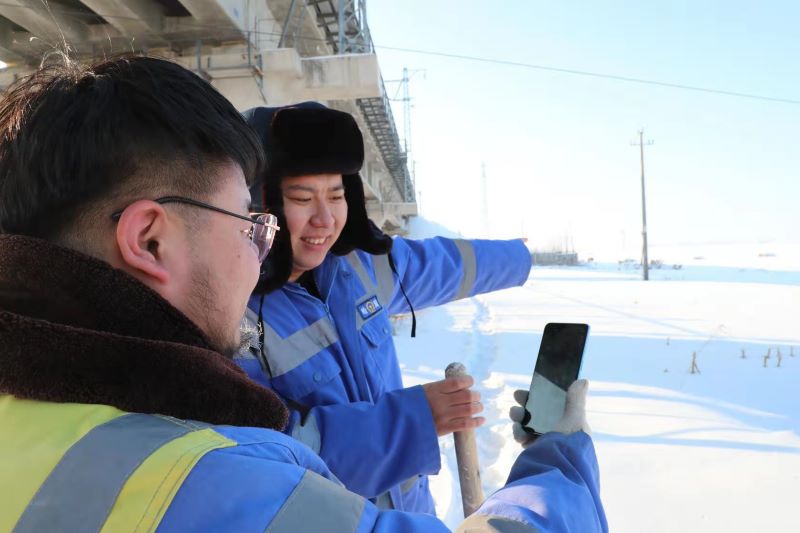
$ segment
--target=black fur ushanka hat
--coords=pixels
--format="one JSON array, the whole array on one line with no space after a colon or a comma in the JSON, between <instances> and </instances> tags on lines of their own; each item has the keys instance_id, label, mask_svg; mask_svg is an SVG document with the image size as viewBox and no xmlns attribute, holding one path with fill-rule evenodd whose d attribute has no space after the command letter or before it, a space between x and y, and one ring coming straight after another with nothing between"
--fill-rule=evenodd
<instances>
[{"instance_id":1,"label":"black fur ushanka hat","mask_svg":"<svg viewBox=\"0 0 800 533\"><path fill-rule=\"evenodd\" d=\"M287 282L292 269L292 253L290 237L283 210L281 179L285 177L331 173L342 173L348 212L347 218L341 234L330 250L336 255L345 255L357 248L374 255L386 254L391 250L392 242L367 216L363 184L358 173L363 165L364 153L363 137L354 118L347 113L331 109L317 102L306 102L283 107L256 107L243 112L245 119L258 133L263 143L267 157L266 169L250 188L254 211L264 210L277 215L281 229L277 234L271 250L263 265L260 279L255 292L264 294L277 289Z\"/></svg>"}]
</instances>

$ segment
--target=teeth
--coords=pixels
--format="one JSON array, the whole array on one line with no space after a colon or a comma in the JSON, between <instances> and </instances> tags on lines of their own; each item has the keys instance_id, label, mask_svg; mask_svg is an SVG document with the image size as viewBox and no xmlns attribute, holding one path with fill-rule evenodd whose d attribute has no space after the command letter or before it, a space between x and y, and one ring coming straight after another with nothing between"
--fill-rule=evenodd
<instances>
[{"instance_id":1,"label":"teeth","mask_svg":"<svg viewBox=\"0 0 800 533\"><path fill-rule=\"evenodd\" d=\"M323 244L326 240L326 238L315 238L317 239L309 238L303 238L302 240L309 243L313 245L318 245Z\"/></svg>"}]
</instances>

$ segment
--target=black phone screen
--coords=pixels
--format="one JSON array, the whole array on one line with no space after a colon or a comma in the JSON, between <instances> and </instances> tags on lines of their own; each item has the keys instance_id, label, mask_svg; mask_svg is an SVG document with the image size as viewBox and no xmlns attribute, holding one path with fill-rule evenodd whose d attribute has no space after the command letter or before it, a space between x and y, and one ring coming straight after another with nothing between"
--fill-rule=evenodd
<instances>
[{"instance_id":1,"label":"black phone screen","mask_svg":"<svg viewBox=\"0 0 800 533\"><path fill-rule=\"evenodd\" d=\"M545 433L552 430L555 425L562 417L566 399L566 390L578 378L584 349L590 327L586 324L550 323L545 327L535 367L526 408L532 416L526 427L536 433Z\"/></svg>"}]
</instances>

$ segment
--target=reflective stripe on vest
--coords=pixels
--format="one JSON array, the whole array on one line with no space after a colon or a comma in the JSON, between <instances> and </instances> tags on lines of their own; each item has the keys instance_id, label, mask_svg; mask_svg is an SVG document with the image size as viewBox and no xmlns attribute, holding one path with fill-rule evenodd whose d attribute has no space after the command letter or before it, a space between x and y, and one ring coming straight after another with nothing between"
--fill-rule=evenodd
<instances>
[{"instance_id":1,"label":"reflective stripe on vest","mask_svg":"<svg viewBox=\"0 0 800 533\"><path fill-rule=\"evenodd\" d=\"M320 531L328 531L340 533L356 532L365 505L365 499L348 491L343 487L311 471L306 471L298 484L283 505L264 533Z\"/></svg>"},{"instance_id":2,"label":"reflective stripe on vest","mask_svg":"<svg viewBox=\"0 0 800 533\"><path fill-rule=\"evenodd\" d=\"M472 291L476 280L477 272L477 265L475 253L473 246L469 241L465 240L455 239L454 242L462 258L463 272L461 283L454 299L456 300L468 297Z\"/></svg>"},{"instance_id":3,"label":"reflective stripe on vest","mask_svg":"<svg viewBox=\"0 0 800 533\"><path fill-rule=\"evenodd\" d=\"M269 324L264 323L264 349L268 356L273 378L280 376L299 366L322 350L338 342L338 335L334 326L326 316L283 339Z\"/></svg>"},{"instance_id":4,"label":"reflective stripe on vest","mask_svg":"<svg viewBox=\"0 0 800 533\"><path fill-rule=\"evenodd\" d=\"M100 407L120 414L109 421L99 422L66 450L29 501L14 528L14 532L43 531L57 529L67 531L115 531L120 530L151 531L155 529L184 480L200 458L211 450L236 445L233 441L223 437L204 425L155 415L126 414L105 406ZM96 405L56 404L65 405L72 414L82 409L87 416L79 422L91 424ZM31 402L51 409L54 404ZM45 456L53 450L49 449L41 451ZM31 434L26 427L21 432Z\"/></svg>"}]
</instances>

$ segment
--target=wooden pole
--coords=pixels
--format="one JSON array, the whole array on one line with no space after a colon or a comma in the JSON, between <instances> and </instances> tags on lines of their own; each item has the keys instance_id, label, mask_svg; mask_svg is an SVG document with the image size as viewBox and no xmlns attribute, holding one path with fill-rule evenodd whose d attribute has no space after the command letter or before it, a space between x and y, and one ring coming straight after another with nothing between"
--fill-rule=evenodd
<instances>
[{"instance_id":1,"label":"wooden pole","mask_svg":"<svg viewBox=\"0 0 800 533\"><path fill-rule=\"evenodd\" d=\"M478 455L474 430L468 430L454 433L455 448L464 515L465 518L471 515L480 506L484 499L480 479ZM466 375L466 369L463 364L455 362L446 367L445 374L446 378Z\"/></svg>"}]
</instances>

